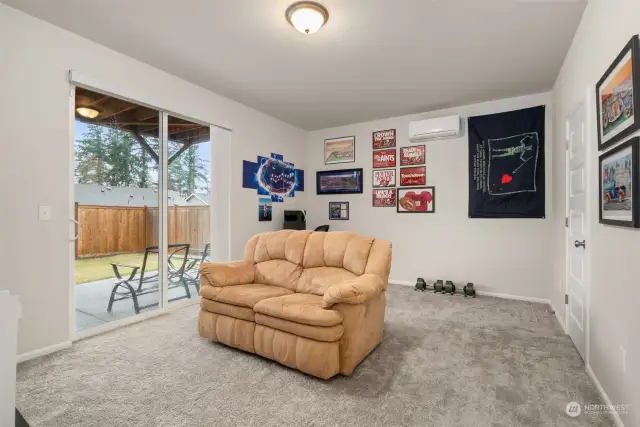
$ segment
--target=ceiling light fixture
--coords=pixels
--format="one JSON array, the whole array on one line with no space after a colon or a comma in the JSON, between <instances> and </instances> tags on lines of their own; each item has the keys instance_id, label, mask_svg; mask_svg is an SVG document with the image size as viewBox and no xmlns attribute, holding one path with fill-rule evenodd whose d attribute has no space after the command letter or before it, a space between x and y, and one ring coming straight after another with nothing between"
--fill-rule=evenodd
<instances>
[{"instance_id":1,"label":"ceiling light fixture","mask_svg":"<svg viewBox=\"0 0 640 427\"><path fill-rule=\"evenodd\" d=\"M99 111L93 108L87 107L77 107L76 109L77 113L83 117L87 118L92 119L96 118L99 114Z\"/></svg>"},{"instance_id":2,"label":"ceiling light fixture","mask_svg":"<svg viewBox=\"0 0 640 427\"><path fill-rule=\"evenodd\" d=\"M311 34L316 32L328 21L329 13L325 7L318 3L310 1L301 1L291 5L286 11L286 20L299 31L306 34Z\"/></svg>"}]
</instances>

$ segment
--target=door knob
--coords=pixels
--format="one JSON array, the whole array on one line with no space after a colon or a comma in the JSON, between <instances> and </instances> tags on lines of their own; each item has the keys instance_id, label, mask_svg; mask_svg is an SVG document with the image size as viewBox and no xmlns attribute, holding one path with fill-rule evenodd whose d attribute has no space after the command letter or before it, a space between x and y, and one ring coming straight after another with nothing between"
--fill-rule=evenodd
<instances>
[{"instance_id":1,"label":"door knob","mask_svg":"<svg viewBox=\"0 0 640 427\"><path fill-rule=\"evenodd\" d=\"M575 240L574 245L577 248L582 247L584 250L586 247L586 242L585 240L581 241Z\"/></svg>"}]
</instances>

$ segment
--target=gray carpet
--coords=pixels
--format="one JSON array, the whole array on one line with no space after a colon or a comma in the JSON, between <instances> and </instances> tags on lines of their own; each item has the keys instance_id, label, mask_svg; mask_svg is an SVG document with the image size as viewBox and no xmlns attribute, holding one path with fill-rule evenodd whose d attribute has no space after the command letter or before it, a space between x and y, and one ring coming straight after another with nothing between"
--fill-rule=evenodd
<instances>
[{"instance_id":1,"label":"gray carpet","mask_svg":"<svg viewBox=\"0 0 640 427\"><path fill-rule=\"evenodd\" d=\"M74 348L19 365L17 406L32 427L155 426L453 426L493 427L536 426L612 426L605 415L570 418L564 413L567 402L602 403L585 372L582 361L546 305L482 297L470 299L417 292L408 287L390 285L384 341L349 377L339 376L324 382L262 358L201 339L196 332L197 305L74 344Z\"/></svg>"}]
</instances>

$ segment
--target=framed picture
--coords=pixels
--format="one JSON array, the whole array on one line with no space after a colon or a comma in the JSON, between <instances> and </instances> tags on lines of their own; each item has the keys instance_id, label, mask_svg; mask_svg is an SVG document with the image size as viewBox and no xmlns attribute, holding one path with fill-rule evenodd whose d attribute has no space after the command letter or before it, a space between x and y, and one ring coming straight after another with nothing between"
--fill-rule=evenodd
<instances>
[{"instance_id":1,"label":"framed picture","mask_svg":"<svg viewBox=\"0 0 640 427\"><path fill-rule=\"evenodd\" d=\"M373 151L373 168L387 168L396 167L396 149L385 149L383 150Z\"/></svg>"},{"instance_id":2,"label":"framed picture","mask_svg":"<svg viewBox=\"0 0 640 427\"><path fill-rule=\"evenodd\" d=\"M419 145L415 146L401 147L400 150L400 166L404 166L421 165L425 164L425 145Z\"/></svg>"},{"instance_id":3,"label":"framed picture","mask_svg":"<svg viewBox=\"0 0 640 427\"><path fill-rule=\"evenodd\" d=\"M639 183L639 151L640 137L636 137L603 154L599 158L599 173L600 207L599 222L604 224L636 228L640 227L639 218L640 196L635 194Z\"/></svg>"},{"instance_id":4,"label":"framed picture","mask_svg":"<svg viewBox=\"0 0 640 427\"><path fill-rule=\"evenodd\" d=\"M640 88L640 43L639 38L636 34L627 44L597 84L596 89L598 128L598 149L601 150L623 139L640 128L640 96L638 92Z\"/></svg>"},{"instance_id":5,"label":"framed picture","mask_svg":"<svg viewBox=\"0 0 640 427\"><path fill-rule=\"evenodd\" d=\"M380 149L395 148L396 146L396 129L388 129L390 130L379 131L373 132L372 137L372 146L374 150Z\"/></svg>"},{"instance_id":6,"label":"framed picture","mask_svg":"<svg viewBox=\"0 0 640 427\"><path fill-rule=\"evenodd\" d=\"M422 186L426 185L426 166L418 166L416 167L410 167L400 168L400 186Z\"/></svg>"},{"instance_id":7,"label":"framed picture","mask_svg":"<svg viewBox=\"0 0 640 427\"><path fill-rule=\"evenodd\" d=\"M317 194L348 194L363 193L363 171L362 167L357 169L334 170L326 171L318 171L316 174L316 190Z\"/></svg>"},{"instance_id":8,"label":"framed picture","mask_svg":"<svg viewBox=\"0 0 640 427\"><path fill-rule=\"evenodd\" d=\"M347 137L343 137L325 140L324 155L324 160L325 164L333 164L355 162L355 136L349 136Z\"/></svg>"},{"instance_id":9,"label":"framed picture","mask_svg":"<svg viewBox=\"0 0 640 427\"><path fill-rule=\"evenodd\" d=\"M386 189L373 189L373 207L395 207L397 198L397 188L390 188Z\"/></svg>"},{"instance_id":10,"label":"framed picture","mask_svg":"<svg viewBox=\"0 0 640 427\"><path fill-rule=\"evenodd\" d=\"M397 213L435 213L435 187L431 186L427 187L423 187L407 189L398 188L398 192Z\"/></svg>"},{"instance_id":11,"label":"framed picture","mask_svg":"<svg viewBox=\"0 0 640 427\"><path fill-rule=\"evenodd\" d=\"M259 197L258 209L258 213L259 221L272 221L272 201L271 197Z\"/></svg>"},{"instance_id":12,"label":"framed picture","mask_svg":"<svg viewBox=\"0 0 640 427\"><path fill-rule=\"evenodd\" d=\"M329 202L329 220L349 220L349 202Z\"/></svg>"},{"instance_id":13,"label":"framed picture","mask_svg":"<svg viewBox=\"0 0 640 427\"><path fill-rule=\"evenodd\" d=\"M373 179L373 188L392 187L396 186L396 169L381 169L379 170L374 170L372 175Z\"/></svg>"}]
</instances>

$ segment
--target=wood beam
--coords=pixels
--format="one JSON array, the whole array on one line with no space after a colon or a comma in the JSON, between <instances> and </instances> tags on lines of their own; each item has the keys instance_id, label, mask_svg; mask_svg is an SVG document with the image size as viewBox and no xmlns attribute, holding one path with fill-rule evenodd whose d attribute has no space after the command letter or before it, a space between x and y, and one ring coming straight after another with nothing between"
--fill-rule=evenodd
<instances>
[{"instance_id":1,"label":"wood beam","mask_svg":"<svg viewBox=\"0 0 640 427\"><path fill-rule=\"evenodd\" d=\"M138 108L139 106L134 104L127 107L121 110L115 110L106 115L100 117L100 121L103 121L114 116L118 115L131 110Z\"/></svg>"},{"instance_id":2,"label":"wood beam","mask_svg":"<svg viewBox=\"0 0 640 427\"><path fill-rule=\"evenodd\" d=\"M193 145L190 143L185 143L179 150L170 157L168 161L168 165L169 165L175 160L185 151L191 147Z\"/></svg>"},{"instance_id":3,"label":"wood beam","mask_svg":"<svg viewBox=\"0 0 640 427\"><path fill-rule=\"evenodd\" d=\"M159 157L157 153L150 147L146 141L139 132L140 131L130 131L136 140L143 148L150 155L157 165L159 165Z\"/></svg>"}]
</instances>

